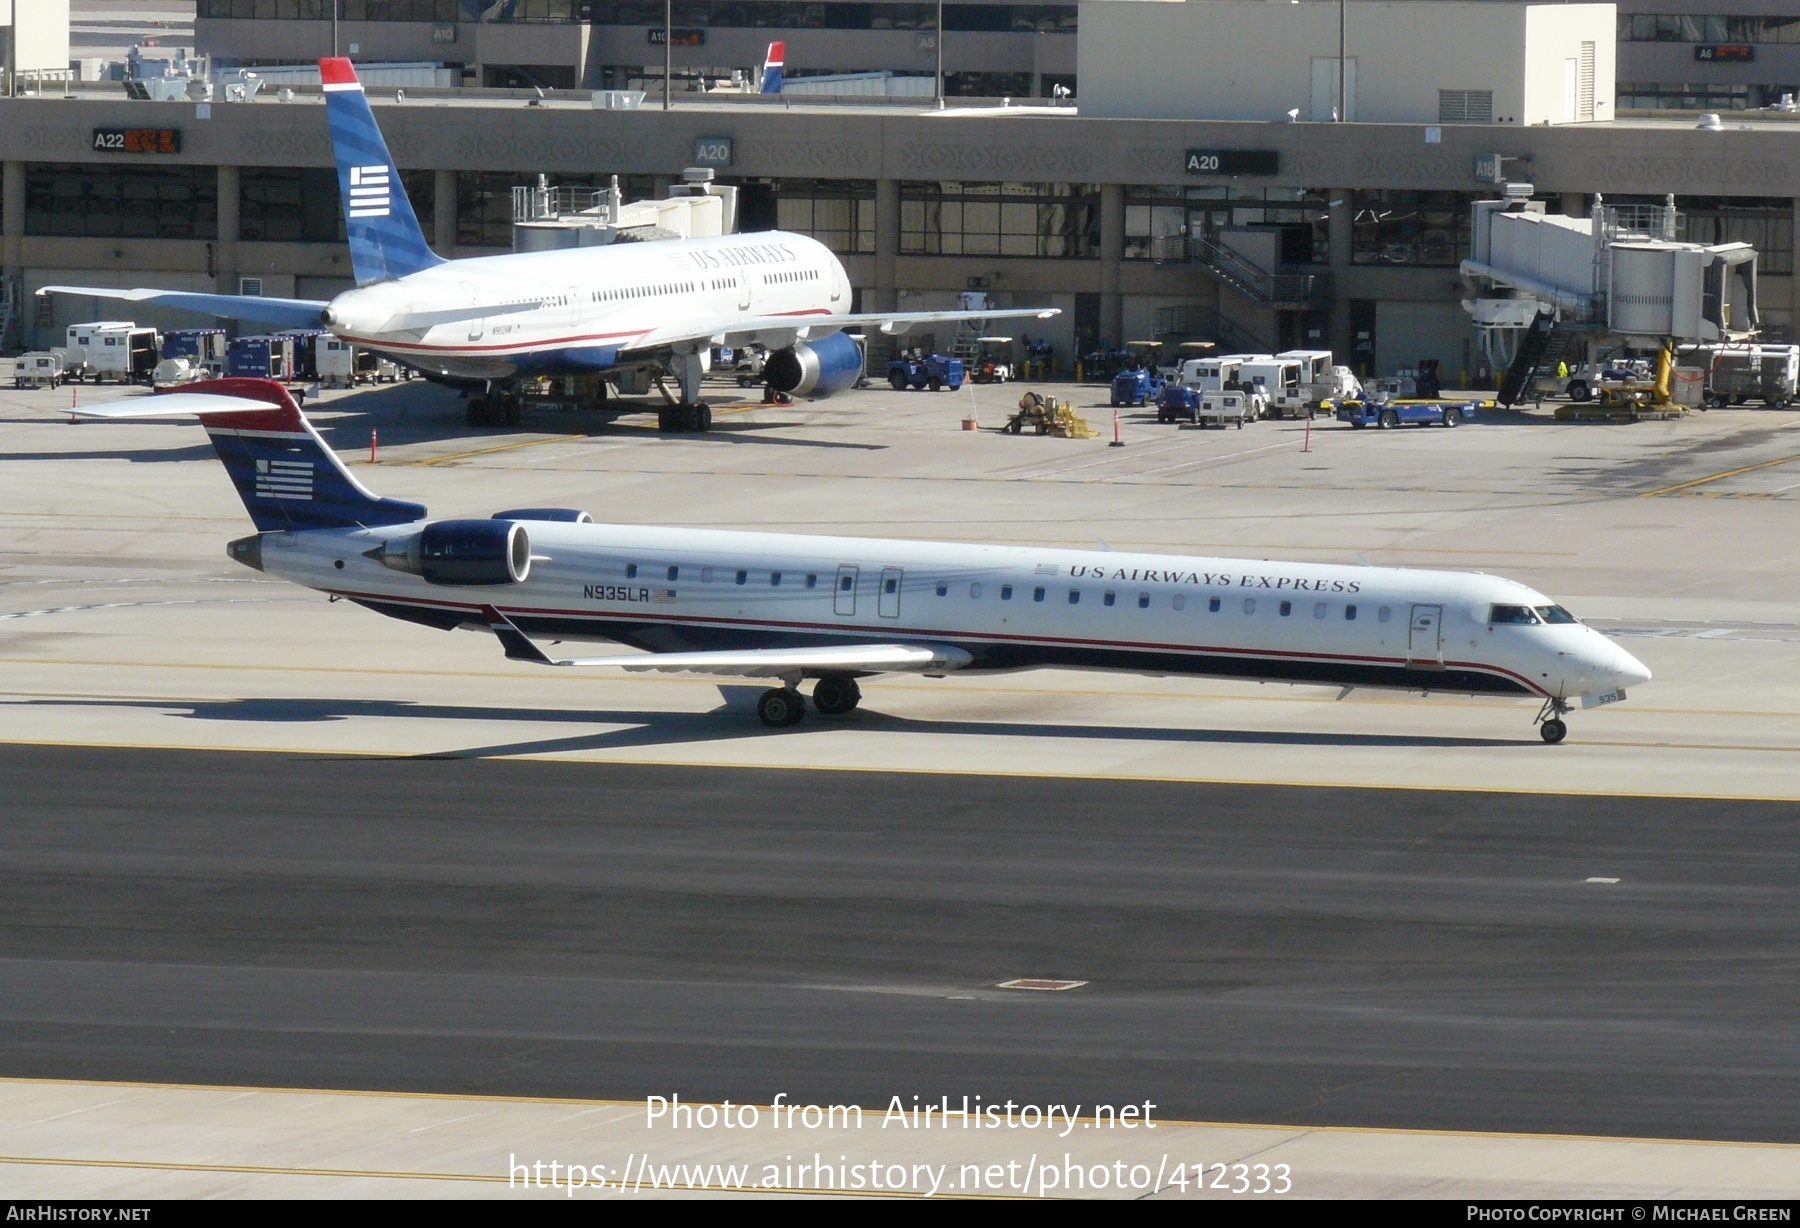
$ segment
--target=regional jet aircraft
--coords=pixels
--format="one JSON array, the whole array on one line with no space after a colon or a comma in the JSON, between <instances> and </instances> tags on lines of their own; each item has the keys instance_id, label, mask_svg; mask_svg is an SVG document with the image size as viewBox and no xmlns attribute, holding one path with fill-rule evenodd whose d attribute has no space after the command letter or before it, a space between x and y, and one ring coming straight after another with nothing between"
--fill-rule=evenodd
<instances>
[{"instance_id":1,"label":"regional jet aircraft","mask_svg":"<svg viewBox=\"0 0 1800 1228\"><path fill-rule=\"evenodd\" d=\"M1613 703L1652 675L1639 661L1544 595L1510 580L1470 573L1019 547L595 524L584 512L567 509L509 509L486 519L432 520L423 505L377 496L360 485L277 382L229 379L80 412L106 418L200 416L259 533L230 542L228 554L245 565L400 619L448 630L465 626L494 633L510 658L542 665L682 672L779 680L759 698L758 715L770 727L794 726L806 713L800 685L812 680L811 706L826 717L847 714L860 700L859 678L888 673L974 673L1056 667L1532 698L1541 701L1537 722L1544 741L1561 742L1568 709ZM532 637L628 644L639 654L552 659Z\"/></svg>"},{"instance_id":2,"label":"regional jet aircraft","mask_svg":"<svg viewBox=\"0 0 1800 1228\"><path fill-rule=\"evenodd\" d=\"M669 371L679 384L681 399L660 415L664 430L705 431L712 413L698 395L712 346L760 344L769 350L764 376L781 391L818 398L852 387L864 372L863 350L843 329L862 326L900 335L919 325L994 318L1054 316L1059 309L858 313L850 311L852 288L844 266L828 248L807 236L779 231L554 250L445 261L427 245L350 60L327 57L320 65L356 287L328 302L148 289L48 286L38 291L145 302L286 328L327 328L340 338L395 358L432 378L481 390L470 406L471 421L517 420L516 382L536 376ZM764 80L779 82L779 44L773 44Z\"/></svg>"}]
</instances>

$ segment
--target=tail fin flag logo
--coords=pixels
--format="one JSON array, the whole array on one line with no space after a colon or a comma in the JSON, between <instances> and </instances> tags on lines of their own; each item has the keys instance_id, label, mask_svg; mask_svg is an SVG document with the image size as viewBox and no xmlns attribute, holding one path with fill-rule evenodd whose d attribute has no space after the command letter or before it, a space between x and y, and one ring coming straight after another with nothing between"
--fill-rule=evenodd
<instances>
[{"instance_id":1,"label":"tail fin flag logo","mask_svg":"<svg viewBox=\"0 0 1800 1228\"><path fill-rule=\"evenodd\" d=\"M348 203L348 218L389 217L391 210L390 169L387 165L350 166L350 199Z\"/></svg>"},{"instance_id":2,"label":"tail fin flag logo","mask_svg":"<svg viewBox=\"0 0 1800 1228\"><path fill-rule=\"evenodd\" d=\"M776 41L769 44L760 85L760 92L764 94L780 94L782 90L784 70L785 50L785 41Z\"/></svg>"},{"instance_id":3,"label":"tail fin flag logo","mask_svg":"<svg viewBox=\"0 0 1800 1228\"><path fill-rule=\"evenodd\" d=\"M311 461L274 460L257 458L254 493L257 497L281 500L313 501L314 465Z\"/></svg>"}]
</instances>

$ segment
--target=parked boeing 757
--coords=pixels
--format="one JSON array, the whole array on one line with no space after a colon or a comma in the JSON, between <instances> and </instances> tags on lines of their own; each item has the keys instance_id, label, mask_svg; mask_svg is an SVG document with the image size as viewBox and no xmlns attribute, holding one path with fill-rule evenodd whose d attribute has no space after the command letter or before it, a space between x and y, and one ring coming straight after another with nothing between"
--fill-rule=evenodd
<instances>
[{"instance_id":1,"label":"parked boeing 757","mask_svg":"<svg viewBox=\"0 0 1800 1228\"><path fill-rule=\"evenodd\" d=\"M1639 661L1544 595L1510 580L1470 573L1020 547L597 524L575 509L511 509L488 519L431 520L424 505L370 494L327 447L281 384L230 378L188 386L185 391L80 411L104 418L199 416L259 532L229 543L229 556L258 570L426 627L491 630L510 658L544 665L607 667L779 680L758 702L767 725L792 726L804 717L803 681L813 681L812 706L825 716L856 708L861 677L900 672L942 675L1058 667L1534 698L1543 739L1562 741L1567 710L1615 702L1652 675ZM552 660L531 636L628 644L639 654Z\"/></svg>"},{"instance_id":2,"label":"parked boeing 757","mask_svg":"<svg viewBox=\"0 0 1800 1228\"><path fill-rule=\"evenodd\" d=\"M965 320L1055 316L1059 308L863 313L851 312L852 285L842 264L826 246L807 236L779 231L613 244L445 261L429 249L350 60L328 57L320 66L356 287L327 302L151 289L48 285L37 291L149 303L288 328L324 328L356 346L386 354L432 378L482 390L470 403L471 422L515 421L518 380L547 376L670 372L680 387L680 401L661 412L665 431L705 431L712 411L698 396L712 347L758 344L769 350L763 376L780 391L818 398L852 387L865 371L862 349L843 328L872 328L895 335L925 325Z\"/></svg>"}]
</instances>

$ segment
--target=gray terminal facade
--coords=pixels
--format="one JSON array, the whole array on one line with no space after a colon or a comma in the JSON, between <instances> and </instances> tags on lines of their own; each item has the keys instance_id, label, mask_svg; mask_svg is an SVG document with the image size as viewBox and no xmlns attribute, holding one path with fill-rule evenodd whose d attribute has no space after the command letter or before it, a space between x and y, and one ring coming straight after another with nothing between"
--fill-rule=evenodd
<instances>
[{"instance_id":1,"label":"gray terminal facade","mask_svg":"<svg viewBox=\"0 0 1800 1228\"><path fill-rule=\"evenodd\" d=\"M1232 350L1329 347L1362 369L1384 373L1435 357L1447 372L1476 372L1478 356L1459 298L1472 201L1498 191L1482 174L1499 154L1507 178L1529 181L1567 213L1586 210L1595 192L1614 200L1678 198L1690 240L1750 240L1761 252L1759 300L1770 335L1785 337L1795 322L1794 229L1800 193L1800 123L1772 116L1704 132L1689 118L1533 127L1087 119L1071 114L935 114L917 107L684 102L671 110L605 111L574 101L532 106L530 94L373 100L425 232L445 256L503 252L510 242L511 189L546 175L556 184L597 186L620 174L629 196L655 194L705 150L723 181L741 184L743 229L787 228L814 235L840 253L866 309L950 308L961 291L982 290L1004 305L1062 307L1062 316L1025 332L1050 335L1060 367L1101 342L1210 339ZM71 97L0 99L3 266L13 305L9 345L54 345L69 322L121 316L123 304L30 296L38 286L64 281L326 297L350 284L324 109L316 92L239 104L130 101L112 88ZM96 149L100 133L150 132L125 149Z\"/></svg>"}]
</instances>

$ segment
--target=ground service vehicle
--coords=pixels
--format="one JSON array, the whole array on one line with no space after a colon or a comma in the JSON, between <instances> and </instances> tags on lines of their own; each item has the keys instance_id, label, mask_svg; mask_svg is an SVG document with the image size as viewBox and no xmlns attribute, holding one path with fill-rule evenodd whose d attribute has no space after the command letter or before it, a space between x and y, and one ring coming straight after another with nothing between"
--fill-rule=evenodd
<instances>
[{"instance_id":1,"label":"ground service vehicle","mask_svg":"<svg viewBox=\"0 0 1800 1228\"><path fill-rule=\"evenodd\" d=\"M1288 358L1272 357L1245 361L1241 364L1238 380L1240 384L1252 385L1260 389L1267 399L1267 412L1270 416L1294 418L1311 417L1317 403L1312 399L1311 386L1306 380L1311 370L1311 363Z\"/></svg>"},{"instance_id":2,"label":"ground service vehicle","mask_svg":"<svg viewBox=\"0 0 1800 1228\"><path fill-rule=\"evenodd\" d=\"M42 387L57 388L63 381L63 362L60 354L55 350L30 352L20 355L15 361L15 389Z\"/></svg>"},{"instance_id":3,"label":"ground service vehicle","mask_svg":"<svg viewBox=\"0 0 1800 1228\"><path fill-rule=\"evenodd\" d=\"M227 358L227 372L234 377L272 379L285 382L293 377L293 337L284 335L239 337L229 343Z\"/></svg>"},{"instance_id":4,"label":"ground service vehicle","mask_svg":"<svg viewBox=\"0 0 1800 1228\"><path fill-rule=\"evenodd\" d=\"M1111 381L1110 405L1114 407L1125 406L1139 406L1157 400L1164 384L1163 378L1154 367L1134 366L1118 372Z\"/></svg>"},{"instance_id":5,"label":"ground service vehicle","mask_svg":"<svg viewBox=\"0 0 1800 1228\"><path fill-rule=\"evenodd\" d=\"M1408 398L1378 399L1351 398L1339 405L1335 414L1337 419L1359 429L1371 426L1388 429L1404 425L1438 425L1453 427L1476 418L1478 402Z\"/></svg>"},{"instance_id":6,"label":"ground service vehicle","mask_svg":"<svg viewBox=\"0 0 1800 1228\"><path fill-rule=\"evenodd\" d=\"M1712 351L1706 392L1707 402L1717 409L1759 398L1771 409L1786 409L1795 401L1800 380L1800 345L1749 345L1724 347Z\"/></svg>"},{"instance_id":7,"label":"ground service vehicle","mask_svg":"<svg viewBox=\"0 0 1800 1228\"><path fill-rule=\"evenodd\" d=\"M84 343L87 354L86 373L96 382L149 383L159 360L159 339L155 329L128 323L93 326Z\"/></svg>"},{"instance_id":8,"label":"ground service vehicle","mask_svg":"<svg viewBox=\"0 0 1800 1228\"><path fill-rule=\"evenodd\" d=\"M941 354L919 355L913 353L891 360L888 367L888 382L895 391L928 389L934 392L946 387L953 391L960 389L965 379L965 368L962 360Z\"/></svg>"},{"instance_id":9,"label":"ground service vehicle","mask_svg":"<svg viewBox=\"0 0 1800 1228\"><path fill-rule=\"evenodd\" d=\"M973 370L970 374L971 381L980 384L1009 382L1014 378L1013 349L1013 339L1009 337L982 337L977 340L977 352Z\"/></svg>"}]
</instances>

